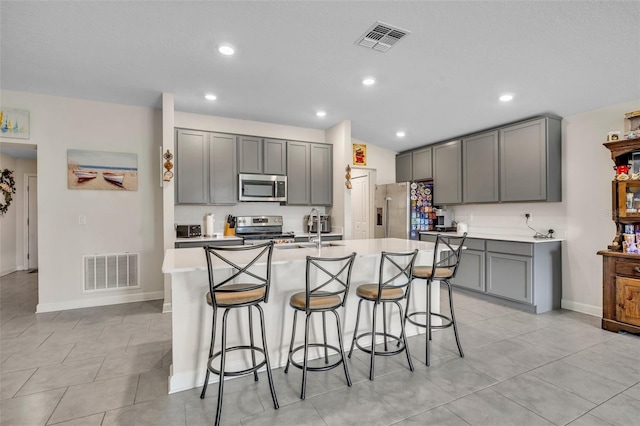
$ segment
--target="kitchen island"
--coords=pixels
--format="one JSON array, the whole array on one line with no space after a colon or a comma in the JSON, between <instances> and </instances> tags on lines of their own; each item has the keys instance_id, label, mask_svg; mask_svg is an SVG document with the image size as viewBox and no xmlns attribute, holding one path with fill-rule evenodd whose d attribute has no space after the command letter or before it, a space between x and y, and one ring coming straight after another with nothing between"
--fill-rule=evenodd
<instances>
[{"instance_id":1,"label":"kitchen island","mask_svg":"<svg viewBox=\"0 0 640 426\"><path fill-rule=\"evenodd\" d=\"M350 292L345 309L341 314L345 348L349 347L354 330L358 299L355 295L355 289L360 284L377 282L381 251L404 252L419 249L416 264L426 265L432 262L434 243L389 238L383 239L349 240L331 242L331 246L316 248L274 248L272 260L272 272L269 302L263 305L265 316L267 340L271 364L275 368L286 365L294 309L289 308L289 299L292 294L305 289L305 256L341 257L356 251L357 255L353 268ZM169 381L169 394L200 386L204 381L211 331L212 311L205 301L205 296L209 289L206 259L203 248L171 249L166 251L162 269L163 273L170 274L172 281L172 362ZM246 308L231 311L228 326L228 346L238 345L240 341L248 341L248 325ZM412 289L411 310L425 310L425 281L418 281ZM227 355L227 369L237 369L247 365L248 360L237 352ZM399 336L400 329L396 311L388 310L387 315L392 318L390 332ZM432 290L432 312L439 312L439 286L433 285ZM314 321L311 332L312 340L320 341L321 335L321 321ZM370 311L363 310L360 326L362 330L370 326ZM328 340L335 341L337 332L329 320L327 326ZM407 324L407 335L414 335L425 330ZM303 344L303 329L299 327L294 345ZM220 266L216 273L224 274L228 267ZM212 381L217 381L218 377L212 374ZM309 352L317 357L319 353Z\"/></svg>"}]
</instances>

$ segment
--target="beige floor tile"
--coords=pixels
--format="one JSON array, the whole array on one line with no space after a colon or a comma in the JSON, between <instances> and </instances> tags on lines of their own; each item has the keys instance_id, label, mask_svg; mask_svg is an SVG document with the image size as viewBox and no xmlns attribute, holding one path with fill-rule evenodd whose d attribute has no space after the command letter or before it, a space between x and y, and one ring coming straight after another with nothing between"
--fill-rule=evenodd
<instances>
[{"instance_id":1,"label":"beige floor tile","mask_svg":"<svg viewBox=\"0 0 640 426\"><path fill-rule=\"evenodd\" d=\"M51 391L38 393L37 394L14 398L3 400L0 404L0 426L15 426L19 425L30 426L45 425L62 397L65 391L63 388Z\"/></svg>"},{"instance_id":2,"label":"beige floor tile","mask_svg":"<svg viewBox=\"0 0 640 426\"><path fill-rule=\"evenodd\" d=\"M4 400L5 399L12 398L33 374L36 370L34 367L33 369L23 370L15 372L5 373L0 373L0 399Z\"/></svg>"},{"instance_id":3,"label":"beige floor tile","mask_svg":"<svg viewBox=\"0 0 640 426\"><path fill-rule=\"evenodd\" d=\"M20 396L44 391L54 389L63 388L84 383L92 382L96 376L98 370L102 364L104 357L101 357L44 367L40 367L30 378L20 390L17 395Z\"/></svg>"}]
</instances>

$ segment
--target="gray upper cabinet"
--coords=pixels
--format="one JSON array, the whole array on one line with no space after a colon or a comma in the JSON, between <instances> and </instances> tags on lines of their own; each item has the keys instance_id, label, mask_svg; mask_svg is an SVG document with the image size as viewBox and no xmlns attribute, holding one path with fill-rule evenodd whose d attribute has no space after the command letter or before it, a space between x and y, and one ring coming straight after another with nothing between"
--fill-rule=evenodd
<instances>
[{"instance_id":1,"label":"gray upper cabinet","mask_svg":"<svg viewBox=\"0 0 640 426\"><path fill-rule=\"evenodd\" d=\"M181 204L204 204L208 203L209 176L208 174L209 134L205 132L177 129L176 134L176 203Z\"/></svg>"},{"instance_id":2,"label":"gray upper cabinet","mask_svg":"<svg viewBox=\"0 0 640 426\"><path fill-rule=\"evenodd\" d=\"M552 117L547 117L500 128L500 201L561 201L561 134L560 119Z\"/></svg>"},{"instance_id":3,"label":"gray upper cabinet","mask_svg":"<svg viewBox=\"0 0 640 426\"><path fill-rule=\"evenodd\" d=\"M238 136L238 169L239 173L280 175L286 175L286 141L275 139L264 139L256 137L246 136Z\"/></svg>"},{"instance_id":4,"label":"gray upper cabinet","mask_svg":"<svg viewBox=\"0 0 640 426\"><path fill-rule=\"evenodd\" d=\"M177 129L176 134L176 204L235 204L237 200L236 195L237 191L236 150L235 136L196 131Z\"/></svg>"},{"instance_id":5,"label":"gray upper cabinet","mask_svg":"<svg viewBox=\"0 0 640 426\"><path fill-rule=\"evenodd\" d=\"M263 172L263 143L261 138L246 136L238 136L238 169L239 173L260 174Z\"/></svg>"},{"instance_id":6,"label":"gray upper cabinet","mask_svg":"<svg viewBox=\"0 0 640 426\"><path fill-rule=\"evenodd\" d=\"M433 178L432 165L432 148L428 147L412 152L412 170L413 180L424 180Z\"/></svg>"},{"instance_id":7,"label":"gray upper cabinet","mask_svg":"<svg viewBox=\"0 0 640 426\"><path fill-rule=\"evenodd\" d=\"M432 158L432 147L420 149L419 150L397 155L396 158L396 183L411 181L433 179Z\"/></svg>"},{"instance_id":8,"label":"gray upper cabinet","mask_svg":"<svg viewBox=\"0 0 640 426\"><path fill-rule=\"evenodd\" d=\"M311 169L311 164L310 143L302 142L288 141L287 146L287 204L292 205L309 205L311 201L310 189Z\"/></svg>"},{"instance_id":9,"label":"gray upper cabinet","mask_svg":"<svg viewBox=\"0 0 640 426\"><path fill-rule=\"evenodd\" d=\"M438 206L450 204L458 204L462 203L462 169L461 164L462 156L461 141L457 140L433 146L433 174L434 192L433 203Z\"/></svg>"},{"instance_id":10,"label":"gray upper cabinet","mask_svg":"<svg viewBox=\"0 0 640 426\"><path fill-rule=\"evenodd\" d=\"M311 205L323 205L328 206L332 205L333 186L332 183L332 145L324 144L311 144L311 177L310 181L311 187Z\"/></svg>"},{"instance_id":11,"label":"gray upper cabinet","mask_svg":"<svg viewBox=\"0 0 640 426\"><path fill-rule=\"evenodd\" d=\"M499 202L499 169L498 165L499 157L498 131L493 131L476 135L463 139L462 163L463 167L463 198L466 203L478 203Z\"/></svg>"},{"instance_id":12,"label":"gray upper cabinet","mask_svg":"<svg viewBox=\"0 0 640 426\"><path fill-rule=\"evenodd\" d=\"M404 182L413 181L412 164L412 152L396 155L396 183Z\"/></svg>"},{"instance_id":13,"label":"gray upper cabinet","mask_svg":"<svg viewBox=\"0 0 640 426\"><path fill-rule=\"evenodd\" d=\"M285 140L269 139L264 139L263 144L264 174L275 175L286 175L287 173L286 163L287 153L287 144Z\"/></svg>"},{"instance_id":14,"label":"gray upper cabinet","mask_svg":"<svg viewBox=\"0 0 640 426\"><path fill-rule=\"evenodd\" d=\"M333 170L332 163L332 145L303 142L289 141L287 145L287 205L332 205L333 186L332 174Z\"/></svg>"}]
</instances>

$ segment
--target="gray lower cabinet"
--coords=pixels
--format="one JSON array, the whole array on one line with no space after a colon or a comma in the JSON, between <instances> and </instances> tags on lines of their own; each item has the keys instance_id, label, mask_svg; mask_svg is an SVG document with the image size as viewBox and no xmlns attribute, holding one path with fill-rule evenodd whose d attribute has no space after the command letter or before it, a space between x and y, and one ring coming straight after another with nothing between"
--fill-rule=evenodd
<instances>
[{"instance_id":1,"label":"gray lower cabinet","mask_svg":"<svg viewBox=\"0 0 640 426\"><path fill-rule=\"evenodd\" d=\"M307 205L328 206L332 205L333 186L332 145L303 142L289 141L287 145L287 205Z\"/></svg>"},{"instance_id":2,"label":"gray lower cabinet","mask_svg":"<svg viewBox=\"0 0 640 426\"><path fill-rule=\"evenodd\" d=\"M499 157L498 130L467 137L462 140L463 190L463 198L465 203L476 203L499 202L499 169L498 165Z\"/></svg>"},{"instance_id":3,"label":"gray lower cabinet","mask_svg":"<svg viewBox=\"0 0 640 426\"><path fill-rule=\"evenodd\" d=\"M451 280L452 284L460 289L471 290L475 293L499 299L505 303L536 313L540 313L560 308L562 295L561 270L561 241L549 241L533 243L468 238L465 242L465 249L455 278ZM435 242L435 235L421 234L421 241Z\"/></svg>"},{"instance_id":4,"label":"gray lower cabinet","mask_svg":"<svg viewBox=\"0 0 640 426\"><path fill-rule=\"evenodd\" d=\"M235 240L224 239L222 240L210 240L204 241L200 240L188 241L176 241L174 246L177 248L188 248L210 246L228 246L243 245L243 240L239 239Z\"/></svg>"},{"instance_id":5,"label":"gray lower cabinet","mask_svg":"<svg viewBox=\"0 0 640 426\"><path fill-rule=\"evenodd\" d=\"M519 201L561 201L561 120L553 117L545 117L501 128L499 132L500 138L500 198L502 202Z\"/></svg>"},{"instance_id":6,"label":"gray lower cabinet","mask_svg":"<svg viewBox=\"0 0 640 426\"><path fill-rule=\"evenodd\" d=\"M271 139L265 139L257 137L247 136L238 136L238 172L252 174L286 175L286 151L287 145L285 140Z\"/></svg>"},{"instance_id":7,"label":"gray lower cabinet","mask_svg":"<svg viewBox=\"0 0 640 426\"><path fill-rule=\"evenodd\" d=\"M176 134L176 204L235 204L237 200L236 163L236 148L235 137L232 135L177 129Z\"/></svg>"},{"instance_id":8,"label":"gray lower cabinet","mask_svg":"<svg viewBox=\"0 0 640 426\"><path fill-rule=\"evenodd\" d=\"M463 202L462 185L462 156L461 141L457 140L433 146L433 175L434 191L433 204L440 206L450 204L459 204Z\"/></svg>"}]
</instances>

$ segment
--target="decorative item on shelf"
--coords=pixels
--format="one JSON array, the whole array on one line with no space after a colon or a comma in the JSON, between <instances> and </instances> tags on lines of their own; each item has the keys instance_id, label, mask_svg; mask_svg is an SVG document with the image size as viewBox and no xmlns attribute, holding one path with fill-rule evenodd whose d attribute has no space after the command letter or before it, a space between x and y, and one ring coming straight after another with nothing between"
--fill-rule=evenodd
<instances>
[{"instance_id":1,"label":"decorative item on shelf","mask_svg":"<svg viewBox=\"0 0 640 426\"><path fill-rule=\"evenodd\" d=\"M14 176L14 172L8 169L4 169L0 175L0 189L2 193L4 198L3 202L0 202L0 215L4 216L7 212L12 200L12 196L16 191Z\"/></svg>"},{"instance_id":2,"label":"decorative item on shelf","mask_svg":"<svg viewBox=\"0 0 640 426\"><path fill-rule=\"evenodd\" d=\"M607 140L608 142L617 141L620 139L621 133L620 131L613 131L608 133Z\"/></svg>"},{"instance_id":3,"label":"decorative item on shelf","mask_svg":"<svg viewBox=\"0 0 640 426\"><path fill-rule=\"evenodd\" d=\"M346 168L345 169L346 173L345 176L346 180L345 185L347 189L352 189L352 185L350 180L351 178L351 173L350 175L351 169L351 167L347 164Z\"/></svg>"},{"instance_id":4,"label":"decorative item on shelf","mask_svg":"<svg viewBox=\"0 0 640 426\"><path fill-rule=\"evenodd\" d=\"M174 175L172 171L171 171L173 167L173 163L171 161L174 157L172 153L167 148L167 151L163 154L163 158L165 159L163 166L165 170L163 174L163 181L170 182Z\"/></svg>"},{"instance_id":5,"label":"decorative item on shelf","mask_svg":"<svg viewBox=\"0 0 640 426\"><path fill-rule=\"evenodd\" d=\"M630 177L628 173L629 173L630 167L627 165L617 165L619 166L614 166L614 170L616 170L616 180L620 181L624 181L629 180Z\"/></svg>"},{"instance_id":6,"label":"decorative item on shelf","mask_svg":"<svg viewBox=\"0 0 640 426\"><path fill-rule=\"evenodd\" d=\"M626 139L631 139L640 138L640 110L629 112L625 114L624 125L624 132L626 136Z\"/></svg>"}]
</instances>

